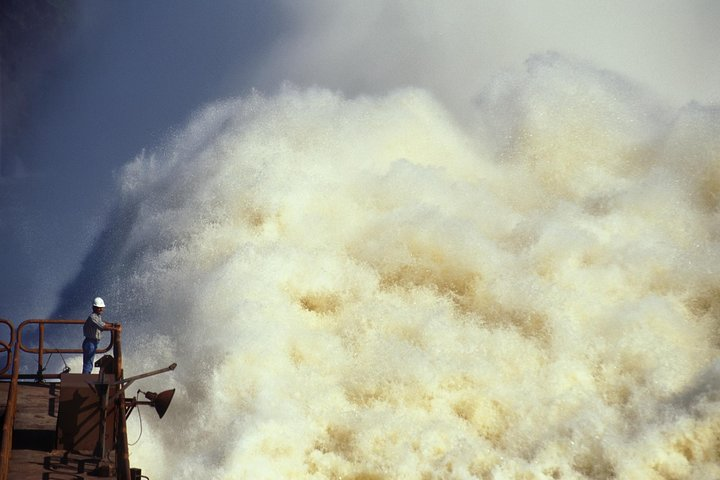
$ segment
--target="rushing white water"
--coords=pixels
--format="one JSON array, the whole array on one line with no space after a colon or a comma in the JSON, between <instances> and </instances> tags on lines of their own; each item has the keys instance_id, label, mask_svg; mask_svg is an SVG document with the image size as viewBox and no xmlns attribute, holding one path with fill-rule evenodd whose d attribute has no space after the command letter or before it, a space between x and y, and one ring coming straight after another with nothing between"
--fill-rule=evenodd
<instances>
[{"instance_id":1,"label":"rushing white water","mask_svg":"<svg viewBox=\"0 0 720 480\"><path fill-rule=\"evenodd\" d=\"M179 390L167 415L156 423L146 412L142 436L130 459L152 478L210 478L419 479L442 478L549 479L714 479L720 474L720 111L695 104L672 112L622 78L552 55L530 59L525 72L500 78L479 97L475 119L460 121L427 91L408 88L382 96L349 98L323 89L287 89L274 96L253 95L208 106L161 148L141 155L123 171L121 201L101 250L107 255L99 291L116 311L133 312L125 321L130 374L178 361L178 369L162 381ZM131 441L139 433L137 419L129 419Z\"/></svg>"}]
</instances>

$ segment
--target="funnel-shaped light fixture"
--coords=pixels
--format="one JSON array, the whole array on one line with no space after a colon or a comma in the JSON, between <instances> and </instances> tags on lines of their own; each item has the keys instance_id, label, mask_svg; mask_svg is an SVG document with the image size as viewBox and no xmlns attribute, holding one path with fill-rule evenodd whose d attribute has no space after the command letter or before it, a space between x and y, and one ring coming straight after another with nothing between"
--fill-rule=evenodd
<instances>
[{"instance_id":1,"label":"funnel-shaped light fixture","mask_svg":"<svg viewBox=\"0 0 720 480\"><path fill-rule=\"evenodd\" d=\"M148 392L144 392L144 396L151 402L151 406L153 406L161 419L167 410L175 393L175 389L171 389L160 393Z\"/></svg>"}]
</instances>

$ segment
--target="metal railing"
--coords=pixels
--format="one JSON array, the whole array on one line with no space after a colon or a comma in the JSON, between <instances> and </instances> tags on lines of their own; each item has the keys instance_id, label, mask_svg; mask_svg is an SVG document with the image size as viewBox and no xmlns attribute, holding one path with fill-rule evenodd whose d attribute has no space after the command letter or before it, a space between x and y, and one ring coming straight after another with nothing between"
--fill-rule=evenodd
<instances>
[{"instance_id":1,"label":"metal railing","mask_svg":"<svg viewBox=\"0 0 720 480\"><path fill-rule=\"evenodd\" d=\"M24 321L15 329L10 321L0 319L0 325L4 325L10 329L10 344L0 340L0 354L8 352L4 368L0 368L0 379L10 379L5 416L2 427L2 436L0 454L0 480L7 480L8 476L10 455L12 448L12 433L17 407L17 392L20 379L33 379L38 382L48 379L60 379L61 374L44 374L44 356L55 354L82 354L82 348L48 348L45 344L45 326L82 325L85 320L49 320L33 319ZM126 419L124 414L116 414L117 432L115 455L116 479L130 480L129 456L127 449L127 436ZM110 343L105 347L97 349L96 354L103 354L113 349L116 375L118 379L123 379L121 338L122 328L118 323L116 329L111 331ZM37 372L33 374L20 374L21 352L37 355ZM34 347L23 342L23 334L28 325L37 325L37 343ZM122 392L115 399L118 412L125 412L125 398ZM10 374L6 373L10 365L11 351L12 353L12 369Z\"/></svg>"},{"instance_id":2,"label":"metal railing","mask_svg":"<svg viewBox=\"0 0 720 480\"><path fill-rule=\"evenodd\" d=\"M31 319L25 321L18 326L14 334L11 333L11 341L10 348L14 347L13 340L16 340L17 348L23 352L36 355L37 357L37 371L35 374L23 373L18 374L20 379L34 379L40 381L50 379L59 379L61 374L44 374L44 360L46 355L59 354L82 354L82 348L59 348L46 346L45 334L46 326L75 325L82 325L86 322L83 320L71 320ZM37 325L37 345L30 345L25 340L24 332L32 325ZM97 349L97 354L101 354L106 353L112 349L115 341L115 331L111 331L111 335L110 340L107 346ZM5 369L0 369L0 378L10 378L11 374L7 374L7 365ZM0 342L0 354L4 353L5 342ZM9 326L12 331L12 324L7 321L1 322ZM83 336L79 335L76 338L79 344Z\"/></svg>"},{"instance_id":3,"label":"metal railing","mask_svg":"<svg viewBox=\"0 0 720 480\"><path fill-rule=\"evenodd\" d=\"M4 366L0 370L0 376L9 370L12 364L11 360L12 358L12 346L14 343L15 337L15 330L13 324L8 320L0 318L0 324L8 328L9 334L9 343L0 340L0 354L6 353Z\"/></svg>"}]
</instances>

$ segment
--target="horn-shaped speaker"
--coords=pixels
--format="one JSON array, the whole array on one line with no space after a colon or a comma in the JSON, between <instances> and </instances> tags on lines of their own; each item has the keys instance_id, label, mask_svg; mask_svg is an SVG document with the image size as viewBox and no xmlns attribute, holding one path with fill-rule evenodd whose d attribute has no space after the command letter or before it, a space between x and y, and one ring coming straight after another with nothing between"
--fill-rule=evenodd
<instances>
[{"instance_id":1,"label":"horn-shaped speaker","mask_svg":"<svg viewBox=\"0 0 720 480\"><path fill-rule=\"evenodd\" d=\"M172 389L160 393L148 392L144 392L145 397L150 401L158 414L161 419L166 412L170 404L176 389Z\"/></svg>"}]
</instances>

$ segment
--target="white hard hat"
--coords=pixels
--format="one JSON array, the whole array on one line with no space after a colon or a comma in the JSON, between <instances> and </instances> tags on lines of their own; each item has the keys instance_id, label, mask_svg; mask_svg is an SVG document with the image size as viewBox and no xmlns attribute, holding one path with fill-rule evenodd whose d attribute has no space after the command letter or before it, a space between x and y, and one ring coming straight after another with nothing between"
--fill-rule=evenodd
<instances>
[{"instance_id":1,"label":"white hard hat","mask_svg":"<svg viewBox=\"0 0 720 480\"><path fill-rule=\"evenodd\" d=\"M99 307L104 308L105 306L105 304L102 298L98 297L96 297L93 301L92 307Z\"/></svg>"}]
</instances>

